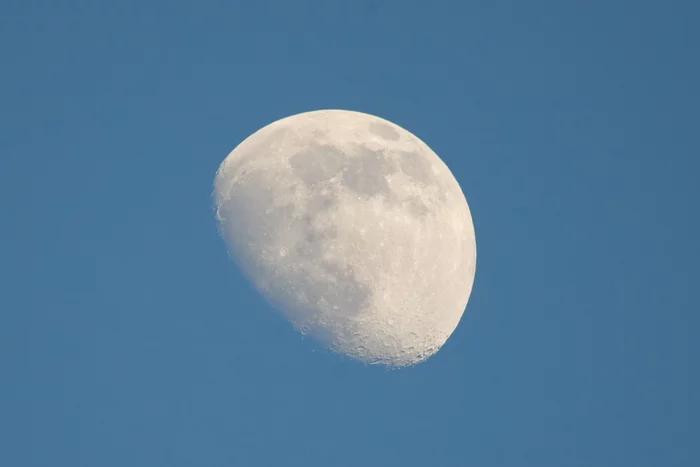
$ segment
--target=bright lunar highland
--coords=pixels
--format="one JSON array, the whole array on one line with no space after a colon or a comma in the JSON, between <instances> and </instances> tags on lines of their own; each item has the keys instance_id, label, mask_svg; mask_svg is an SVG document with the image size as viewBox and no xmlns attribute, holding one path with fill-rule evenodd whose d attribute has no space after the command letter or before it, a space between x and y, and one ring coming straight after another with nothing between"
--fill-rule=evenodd
<instances>
[{"instance_id":1,"label":"bright lunar highland","mask_svg":"<svg viewBox=\"0 0 700 467\"><path fill-rule=\"evenodd\" d=\"M213 195L219 229L231 256L264 297L300 331L335 351L364 362L398 367L419 363L437 352L455 330L463 314L472 289L476 260L475 234L471 214L463 192L447 166L426 144L405 129L378 117L353 111L319 110L284 118L260 129L235 148L222 163L216 175Z\"/></svg>"}]
</instances>

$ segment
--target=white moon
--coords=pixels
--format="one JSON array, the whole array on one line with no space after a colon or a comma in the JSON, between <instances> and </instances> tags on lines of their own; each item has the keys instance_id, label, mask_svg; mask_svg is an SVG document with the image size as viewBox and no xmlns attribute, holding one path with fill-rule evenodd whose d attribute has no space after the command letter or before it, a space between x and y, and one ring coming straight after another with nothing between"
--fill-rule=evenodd
<instances>
[{"instance_id":1,"label":"white moon","mask_svg":"<svg viewBox=\"0 0 700 467\"><path fill-rule=\"evenodd\" d=\"M274 122L251 135L229 154L216 173L213 195L220 232L232 257L265 298L302 332L339 353L367 363L404 366L421 362L439 350L456 328L470 296L475 273L476 247L472 218L465 197L449 169L428 146L405 129L375 116L352 111L324 110L299 114Z\"/></svg>"}]
</instances>

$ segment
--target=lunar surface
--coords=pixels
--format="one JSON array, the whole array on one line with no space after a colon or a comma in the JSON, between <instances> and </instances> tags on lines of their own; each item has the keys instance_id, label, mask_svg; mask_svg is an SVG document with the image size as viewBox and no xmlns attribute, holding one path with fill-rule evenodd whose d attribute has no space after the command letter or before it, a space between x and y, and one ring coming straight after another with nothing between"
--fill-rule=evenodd
<instances>
[{"instance_id":1,"label":"lunar surface","mask_svg":"<svg viewBox=\"0 0 700 467\"><path fill-rule=\"evenodd\" d=\"M215 177L213 198L220 232L233 259L262 295L301 332L336 352L367 363L399 367L419 363L437 352L457 327L469 299L475 274L476 248L472 218L463 192L447 166L425 143L401 127L378 117L353 111L323 110L299 114L274 122L248 137L224 159Z\"/></svg>"}]
</instances>

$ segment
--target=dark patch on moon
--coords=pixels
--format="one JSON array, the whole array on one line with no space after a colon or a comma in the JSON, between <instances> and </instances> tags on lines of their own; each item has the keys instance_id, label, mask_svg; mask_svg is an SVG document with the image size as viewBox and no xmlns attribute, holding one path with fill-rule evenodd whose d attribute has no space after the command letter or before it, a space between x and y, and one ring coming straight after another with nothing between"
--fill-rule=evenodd
<instances>
[{"instance_id":1,"label":"dark patch on moon","mask_svg":"<svg viewBox=\"0 0 700 467\"><path fill-rule=\"evenodd\" d=\"M391 141L396 141L400 138L400 134L393 128L387 124L376 122L371 122L368 127L369 131L375 135L383 139Z\"/></svg>"},{"instance_id":2,"label":"dark patch on moon","mask_svg":"<svg viewBox=\"0 0 700 467\"><path fill-rule=\"evenodd\" d=\"M250 176L243 180L236 188L235 196L219 207L222 218L232 226L237 239L234 254L240 267L250 276L261 283L266 283L265 289L271 292L273 302L280 304L293 303L309 312L320 306L326 307L336 313L348 316L360 313L372 295L371 288L359 281L351 268L342 268L332 261L324 260L323 255L328 242L337 236L335 225L320 226L313 221L318 214L330 209L338 201L331 195L319 194L311 199L306 214L300 218L294 215L295 205L291 203L280 206L274 204L277 193L270 173L253 171ZM260 262L262 252L276 257L280 252L269 247L276 244L279 234L290 239L290 234L295 238L285 258L266 265ZM313 273L303 265L317 265L321 271ZM299 272L293 272L299 266L304 273L300 279ZM296 277L294 284L287 281L287 277ZM301 299L298 292L305 298Z\"/></svg>"},{"instance_id":3,"label":"dark patch on moon","mask_svg":"<svg viewBox=\"0 0 700 467\"><path fill-rule=\"evenodd\" d=\"M301 261L308 264L315 264L320 267L323 272L322 276L305 277L304 283L300 288L304 293L311 306L326 306L338 314L353 315L359 313L371 296L371 289L357 280L353 270L349 268L343 269L331 261L322 259L327 243L337 236L337 231L335 225L320 226L314 223L314 218L321 213L329 210L337 203L337 199L329 194L318 194L312 198L306 208L306 214L292 222L291 229L296 231L297 240L294 245L294 250L296 258L292 257L292 261Z\"/></svg>"},{"instance_id":4,"label":"dark patch on moon","mask_svg":"<svg viewBox=\"0 0 700 467\"><path fill-rule=\"evenodd\" d=\"M307 185L312 185L329 180L340 172L343 162L343 153L337 147L326 145L321 146L312 146L304 149L300 152L290 157L290 163L295 174L301 178Z\"/></svg>"},{"instance_id":5,"label":"dark patch on moon","mask_svg":"<svg viewBox=\"0 0 700 467\"><path fill-rule=\"evenodd\" d=\"M361 147L361 153L352 157L347 157L343 173L342 184L357 193L369 196L373 196L381 193L388 196L391 191L386 176L395 170L384 155Z\"/></svg>"},{"instance_id":6,"label":"dark patch on moon","mask_svg":"<svg viewBox=\"0 0 700 467\"><path fill-rule=\"evenodd\" d=\"M408 199L400 200L391 189L386 176L397 171L396 162L388 158L380 151L375 151L363 146L357 146L352 149L352 156L333 146L323 145L306 148L290 158L290 163L294 172L305 183L310 186L329 180L338 174L342 174L341 185L360 195L371 197L382 194L389 205L397 206L416 217L425 217L431 210L423 200L415 196ZM430 163L418 152L399 152L398 163L401 171L418 183L426 185L435 181ZM329 209L338 202L337 193L320 194L316 189L316 194L312 197L305 210L309 215L314 216L321 212ZM321 250L310 244L304 244L303 248L307 255Z\"/></svg>"},{"instance_id":7,"label":"dark patch on moon","mask_svg":"<svg viewBox=\"0 0 700 467\"><path fill-rule=\"evenodd\" d=\"M403 203L404 208L408 210L413 216L420 218L425 216L429 214L430 210L423 201L418 197L414 196L405 200Z\"/></svg>"},{"instance_id":8,"label":"dark patch on moon","mask_svg":"<svg viewBox=\"0 0 700 467\"><path fill-rule=\"evenodd\" d=\"M295 228L301 230L302 238L297 242L295 247L296 259L291 259L297 263L300 259L303 264L314 264L321 268L322 274L304 274L303 283L299 288L304 291L305 298L312 307L322 306L327 307L336 313L347 315L354 315L359 313L364 307L371 295L371 289L357 280L353 270L349 268L343 269L333 262L321 259L327 242L336 236L336 232L333 227L325 228L319 228L313 225L311 214L295 221ZM295 296L292 300L298 300Z\"/></svg>"},{"instance_id":9,"label":"dark patch on moon","mask_svg":"<svg viewBox=\"0 0 700 467\"><path fill-rule=\"evenodd\" d=\"M326 211L336 204L338 201L336 197L329 193L325 194L321 193L313 196L309 201L306 208L307 212L312 215L316 215L322 211Z\"/></svg>"},{"instance_id":10,"label":"dark patch on moon","mask_svg":"<svg viewBox=\"0 0 700 467\"><path fill-rule=\"evenodd\" d=\"M321 145L305 148L289 158L293 171L306 185L313 186L331 179L337 175L342 173L341 184L358 194L370 197L382 194L389 201L395 201L386 176L398 170L394 162L379 151L375 151L363 146L356 146L353 150L353 155L346 154L338 148L330 145ZM420 153L403 151L398 154L399 169L406 175L421 184L431 184L435 179L431 165ZM308 211L313 213L320 208L328 208L337 201L330 197L312 199ZM428 208L415 208L412 212L422 212ZM410 202L418 206L421 202Z\"/></svg>"},{"instance_id":11,"label":"dark patch on moon","mask_svg":"<svg viewBox=\"0 0 700 467\"><path fill-rule=\"evenodd\" d=\"M299 256L313 262L321 256L326 242L336 237L337 233L335 226L331 226L320 228L314 225L311 217L315 214L309 213L294 221L292 228L300 231L301 238L298 241L295 246L296 251Z\"/></svg>"},{"instance_id":12,"label":"dark patch on moon","mask_svg":"<svg viewBox=\"0 0 700 467\"><path fill-rule=\"evenodd\" d=\"M381 153L372 151L362 146L357 146L354 150L355 154L351 156L346 154L338 148L328 145L320 145L306 148L289 158L294 173L305 183L310 186L330 180L338 174L342 174L342 184L357 193L371 197L380 193L388 194L390 189L385 176L395 170L385 156Z\"/></svg>"},{"instance_id":13,"label":"dark patch on moon","mask_svg":"<svg viewBox=\"0 0 700 467\"><path fill-rule=\"evenodd\" d=\"M416 181L421 183L428 184L434 180L434 176L431 165L418 151L414 152L403 152L399 153L399 163L403 172Z\"/></svg>"},{"instance_id":14,"label":"dark patch on moon","mask_svg":"<svg viewBox=\"0 0 700 467\"><path fill-rule=\"evenodd\" d=\"M339 313L346 315L354 315L359 313L369 299L372 293L369 287L358 281L353 270L350 268L343 269L332 263L325 263L324 268L334 279L322 293L323 300L334 310Z\"/></svg>"}]
</instances>

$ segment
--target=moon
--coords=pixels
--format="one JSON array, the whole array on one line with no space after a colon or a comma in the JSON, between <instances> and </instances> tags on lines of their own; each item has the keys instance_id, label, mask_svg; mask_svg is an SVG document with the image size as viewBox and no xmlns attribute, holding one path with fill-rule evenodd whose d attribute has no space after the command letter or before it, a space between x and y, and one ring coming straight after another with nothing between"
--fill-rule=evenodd
<instances>
[{"instance_id":1,"label":"moon","mask_svg":"<svg viewBox=\"0 0 700 467\"><path fill-rule=\"evenodd\" d=\"M317 110L283 118L255 132L234 149L221 164L215 176L213 198L220 233L230 255L262 296L301 332L336 352L366 363L400 367L421 363L439 350L458 326L471 293L476 266L476 245L472 216L463 192L448 167L423 141L394 123L369 114L343 110Z\"/></svg>"}]
</instances>

